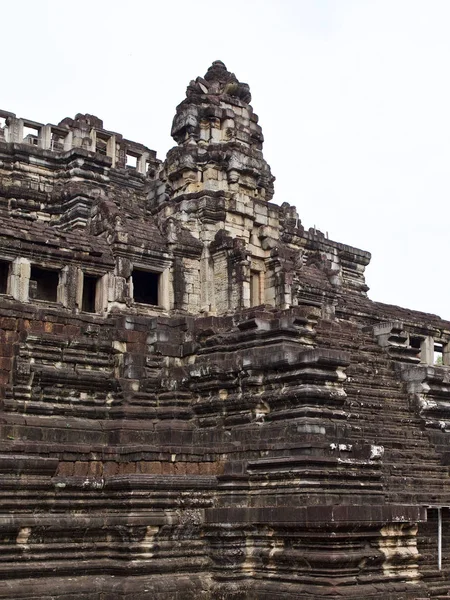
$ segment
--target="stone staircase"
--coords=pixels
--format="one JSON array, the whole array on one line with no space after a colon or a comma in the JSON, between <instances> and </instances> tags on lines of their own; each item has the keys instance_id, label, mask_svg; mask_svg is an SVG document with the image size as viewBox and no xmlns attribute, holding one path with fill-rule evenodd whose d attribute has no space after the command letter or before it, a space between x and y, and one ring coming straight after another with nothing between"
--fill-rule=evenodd
<instances>
[{"instance_id":1,"label":"stone staircase","mask_svg":"<svg viewBox=\"0 0 450 600\"><path fill-rule=\"evenodd\" d=\"M344 385L347 396L346 407L348 411L345 435L351 438L356 438L375 445L382 445L384 449L383 462L385 488L389 491L386 497L387 502L421 504L450 503L450 493L446 490L449 476L448 471L443 469L440 455L430 445L427 434L423 430L421 421L410 409L408 395L397 375L393 363L367 332L363 332L356 324L351 330L347 321L344 329L338 322L332 323L328 322L318 326L318 343L334 345L351 353L351 364L346 371L347 379ZM376 375L377 387L369 382L372 375Z\"/></svg>"},{"instance_id":2,"label":"stone staircase","mask_svg":"<svg viewBox=\"0 0 450 600\"><path fill-rule=\"evenodd\" d=\"M317 327L318 343L335 345L351 353L351 364L346 371L347 380L344 384L347 396L348 417L345 430L345 437L359 439L371 444L383 446L382 468L386 502L399 504L430 505L450 505L450 496L448 485L449 473L442 463L442 457L432 445L420 419L411 409L407 392L395 370L395 365L384 350L373 340L369 332L364 332L355 324L351 330L347 321L344 329L339 322L325 322ZM450 569L444 567L450 565L450 534L447 541L444 534L443 546L442 571L437 570L437 522L419 524L418 545L420 554L419 567L422 578L427 587L430 598L450 598ZM376 374L376 388L371 382Z\"/></svg>"}]
</instances>

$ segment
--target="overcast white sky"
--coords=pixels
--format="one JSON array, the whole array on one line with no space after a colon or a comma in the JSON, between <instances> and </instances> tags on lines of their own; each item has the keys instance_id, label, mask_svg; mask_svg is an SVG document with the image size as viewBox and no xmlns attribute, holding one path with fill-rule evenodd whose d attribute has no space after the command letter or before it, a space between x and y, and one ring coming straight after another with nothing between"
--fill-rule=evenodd
<instances>
[{"instance_id":1,"label":"overcast white sky","mask_svg":"<svg viewBox=\"0 0 450 600\"><path fill-rule=\"evenodd\" d=\"M157 150L161 160L172 145L170 127L176 105L183 100L187 84L198 75L203 76L212 61L220 58L240 80L250 84L254 107L265 135L264 153L276 177L274 202L295 204L305 228L315 225L334 239L372 252L372 261L365 274L372 299L436 313L450 320L449 226L450 202L450 1L444 0L184 0L132 1L0 0L1 51L0 108L37 121L54 123L83 111L102 117L105 127Z\"/></svg>"}]
</instances>

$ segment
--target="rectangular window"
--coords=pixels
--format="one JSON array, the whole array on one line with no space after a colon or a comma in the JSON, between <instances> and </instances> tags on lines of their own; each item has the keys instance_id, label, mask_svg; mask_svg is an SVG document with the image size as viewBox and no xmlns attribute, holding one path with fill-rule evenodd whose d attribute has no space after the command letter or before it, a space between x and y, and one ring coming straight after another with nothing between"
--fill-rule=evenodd
<instances>
[{"instance_id":1,"label":"rectangular window","mask_svg":"<svg viewBox=\"0 0 450 600\"><path fill-rule=\"evenodd\" d=\"M26 125L24 125L23 130L23 141L32 145L38 146L39 144L39 129L35 127Z\"/></svg>"},{"instance_id":2,"label":"rectangular window","mask_svg":"<svg viewBox=\"0 0 450 600\"><path fill-rule=\"evenodd\" d=\"M439 342L434 342L434 356L433 354L434 361L434 365L438 366L442 366L444 364L443 361L444 346L443 343Z\"/></svg>"},{"instance_id":3,"label":"rectangular window","mask_svg":"<svg viewBox=\"0 0 450 600\"><path fill-rule=\"evenodd\" d=\"M96 307L97 283L98 285L99 278L95 276L89 275L84 274L83 279L82 309L82 311L87 312L93 313L97 312Z\"/></svg>"},{"instance_id":4,"label":"rectangular window","mask_svg":"<svg viewBox=\"0 0 450 600\"><path fill-rule=\"evenodd\" d=\"M50 149L54 151L63 151L64 149L64 138L53 132L52 135L51 140Z\"/></svg>"},{"instance_id":5,"label":"rectangular window","mask_svg":"<svg viewBox=\"0 0 450 600\"><path fill-rule=\"evenodd\" d=\"M29 295L31 299L44 300L42 301L57 302L57 291L59 280L59 271L47 269L35 266L31 266L30 282Z\"/></svg>"},{"instance_id":6,"label":"rectangular window","mask_svg":"<svg viewBox=\"0 0 450 600\"><path fill-rule=\"evenodd\" d=\"M0 294L6 294L8 289L9 266L10 266L8 262L4 261L0 261Z\"/></svg>"},{"instance_id":7,"label":"rectangular window","mask_svg":"<svg viewBox=\"0 0 450 600\"><path fill-rule=\"evenodd\" d=\"M133 288L133 298L135 302L150 305L159 305L159 284L160 274L152 272L134 269L132 274Z\"/></svg>"},{"instance_id":8,"label":"rectangular window","mask_svg":"<svg viewBox=\"0 0 450 600\"><path fill-rule=\"evenodd\" d=\"M134 154L127 152L126 155L126 167L134 169L137 169L137 164L138 156Z\"/></svg>"},{"instance_id":9,"label":"rectangular window","mask_svg":"<svg viewBox=\"0 0 450 600\"><path fill-rule=\"evenodd\" d=\"M104 156L107 156L107 154L108 138L100 135L98 132L96 135L96 152Z\"/></svg>"},{"instance_id":10,"label":"rectangular window","mask_svg":"<svg viewBox=\"0 0 450 600\"><path fill-rule=\"evenodd\" d=\"M410 346L415 349L420 350L422 345L423 339L419 337L410 337Z\"/></svg>"}]
</instances>

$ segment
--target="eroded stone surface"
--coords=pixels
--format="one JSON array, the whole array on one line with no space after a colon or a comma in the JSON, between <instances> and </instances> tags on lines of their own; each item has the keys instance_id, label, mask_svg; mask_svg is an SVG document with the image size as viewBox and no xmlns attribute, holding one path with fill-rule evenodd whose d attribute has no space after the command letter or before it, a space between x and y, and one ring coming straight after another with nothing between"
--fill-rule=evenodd
<instances>
[{"instance_id":1,"label":"eroded stone surface","mask_svg":"<svg viewBox=\"0 0 450 600\"><path fill-rule=\"evenodd\" d=\"M191 82L173 120L172 134L177 144L162 163L152 150L105 129L101 120L89 114L45 125L0 110L6 124L0 131L0 545L0 598L86 600L165 599L373 598L409 600L444 595L450 561L450 513L443 508L443 571L437 571L437 510L450 504L448 436L450 428L450 323L437 317L370 301L363 275L371 254L331 240L315 229L304 230L294 206L272 204L274 178L262 154L263 133L251 105L250 89L216 60L203 77Z\"/></svg>"}]
</instances>

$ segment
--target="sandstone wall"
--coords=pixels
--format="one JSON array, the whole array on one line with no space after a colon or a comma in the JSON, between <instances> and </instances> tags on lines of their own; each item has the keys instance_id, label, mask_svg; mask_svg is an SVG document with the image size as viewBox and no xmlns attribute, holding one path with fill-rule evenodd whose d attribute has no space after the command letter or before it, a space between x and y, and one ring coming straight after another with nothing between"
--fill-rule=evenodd
<instances>
[{"instance_id":1,"label":"sandstone wall","mask_svg":"<svg viewBox=\"0 0 450 600\"><path fill-rule=\"evenodd\" d=\"M6 122L0 140L0 598L118 600L148 598L261 599L278 598L410 600L445 596L450 566L448 441L449 415L450 323L433 316L370 301L363 275L371 254L331 240L317 229L305 230L294 207L271 203L274 179L262 153L263 134L250 103L250 90L217 60L203 77L191 82L171 128L177 145L161 164L153 151L104 129L100 119L88 114L47 126L0 111Z\"/></svg>"}]
</instances>

